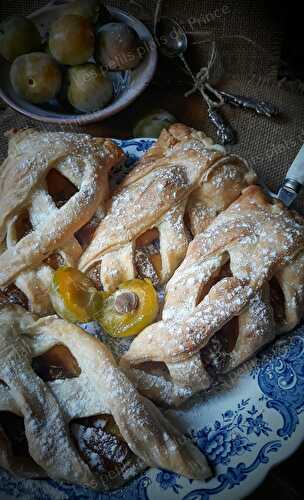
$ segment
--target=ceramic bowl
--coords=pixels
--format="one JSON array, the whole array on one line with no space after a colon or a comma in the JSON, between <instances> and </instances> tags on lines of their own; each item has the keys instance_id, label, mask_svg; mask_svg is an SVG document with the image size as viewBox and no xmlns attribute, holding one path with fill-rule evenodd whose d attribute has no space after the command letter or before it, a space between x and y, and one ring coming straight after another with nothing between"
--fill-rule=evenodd
<instances>
[{"instance_id":1,"label":"ceramic bowl","mask_svg":"<svg viewBox=\"0 0 304 500\"><path fill-rule=\"evenodd\" d=\"M131 71L109 72L109 75L113 82L114 93L114 97L110 104L102 109L92 113L69 112L63 108L61 109L56 101L51 102L45 105L35 105L26 101L16 94L11 84L9 76L10 64L1 59L0 86L0 97L11 107L17 111L31 118L45 122L61 124L83 124L97 122L116 114L128 106L143 92L150 82L152 78L156 67L157 59L157 49L152 36L148 29L139 20L117 8L107 7L113 18L130 26L136 31L142 41L145 48L145 54L142 61L138 67ZM41 9L34 12L29 16L36 24L43 37L46 35L52 22L61 15L67 2L60 0L55 0Z\"/></svg>"}]
</instances>

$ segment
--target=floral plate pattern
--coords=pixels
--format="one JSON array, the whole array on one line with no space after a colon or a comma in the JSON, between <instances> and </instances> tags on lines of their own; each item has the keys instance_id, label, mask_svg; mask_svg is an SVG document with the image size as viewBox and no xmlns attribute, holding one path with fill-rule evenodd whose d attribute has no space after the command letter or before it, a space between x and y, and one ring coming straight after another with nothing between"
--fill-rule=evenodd
<instances>
[{"instance_id":1,"label":"floral plate pattern","mask_svg":"<svg viewBox=\"0 0 304 500\"><path fill-rule=\"evenodd\" d=\"M289 456L303 442L304 432L304 325L292 333L280 338L256 357L234 372L206 395L196 397L180 410L167 412L168 417L176 419L179 425L207 456L214 471L214 477L206 482L193 481L167 471L151 469L125 487L110 494L97 493L78 486L57 484L53 481L19 480L0 469L0 500L18 499L27 500L165 500L177 499L188 500L237 500L247 495L260 484L271 467ZM132 164L153 144L154 139L133 139L116 142L124 149L128 157L122 175L132 168Z\"/></svg>"}]
</instances>

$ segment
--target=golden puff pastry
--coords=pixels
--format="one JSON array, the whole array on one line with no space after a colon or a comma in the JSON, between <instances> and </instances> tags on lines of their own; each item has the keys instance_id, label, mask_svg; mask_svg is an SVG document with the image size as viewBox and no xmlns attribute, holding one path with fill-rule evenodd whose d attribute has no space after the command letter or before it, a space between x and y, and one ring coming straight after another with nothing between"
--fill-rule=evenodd
<instances>
[{"instance_id":1,"label":"golden puff pastry","mask_svg":"<svg viewBox=\"0 0 304 500\"><path fill-rule=\"evenodd\" d=\"M251 356L260 348L274 338L275 334L293 329L299 322L304 311L304 221L302 217L286 208L279 202L271 200L256 185L245 189L243 193L230 207L220 214L204 232L197 235L190 244L186 257L167 285L162 320L144 329L132 343L129 350L122 358L122 364L142 393L160 401L178 404L192 394L209 387L216 373L224 373L240 364ZM162 375L153 373L153 363L163 364Z\"/></svg>"},{"instance_id":2,"label":"golden puff pastry","mask_svg":"<svg viewBox=\"0 0 304 500\"><path fill-rule=\"evenodd\" d=\"M60 265L76 266L82 251L82 247L74 234L85 226L94 215L100 220L104 214L103 206L109 195L108 178L111 168L120 163L125 157L121 149L110 140L98 138L93 138L88 135L57 132L41 132L31 129L10 132L8 156L0 168L0 290L15 284L17 292L22 293L28 301L29 308L36 313L42 315L52 311L47 291L53 273L52 258L55 263L59 260ZM64 184L68 184L68 195L65 200L60 199L60 190L64 192ZM56 193L50 193L49 180L53 176Z\"/></svg>"},{"instance_id":3,"label":"golden puff pastry","mask_svg":"<svg viewBox=\"0 0 304 500\"><path fill-rule=\"evenodd\" d=\"M202 221L206 214L205 224L210 223L212 218L239 194L239 190L254 181L255 175L241 159L232 155L227 155L223 147L215 144L203 133L180 124L176 124L162 132L160 138L125 179L111 201L107 215L98 228L91 243L80 259L79 267L82 271L97 275L97 281L108 291L115 289L120 282L134 278L137 273L136 265L139 260L135 250L143 245L139 242L145 241L147 245L158 240L156 253L159 257L156 269L160 285L169 279L184 257L189 243L190 236L185 223L188 218L190 227L195 232L198 227L197 218L199 213ZM216 205L206 194L208 189L201 187L206 182L213 185L216 179L222 198ZM227 188L227 182L230 186L231 179L236 180L234 189ZM153 270L148 276L153 278ZM139 258L144 259L143 252Z\"/></svg>"},{"instance_id":4,"label":"golden puff pastry","mask_svg":"<svg viewBox=\"0 0 304 500\"><path fill-rule=\"evenodd\" d=\"M147 466L162 467L195 479L203 479L210 475L210 470L203 455L189 440L182 436L151 402L140 395L116 364L110 352L101 342L78 327L53 316L45 317L38 320L19 306L11 305L0 309L0 380L5 383L0 385L0 440L1 444L0 465L18 476L33 477L47 476L56 480L78 484L105 490L117 487ZM1 425L2 417L7 412L13 421L15 415L23 418L25 436L28 448L27 456L16 456L5 425ZM51 379L46 376L45 365L56 347L68 349L70 378ZM95 417L96 425L90 424L90 417ZM67 353L62 358L67 364ZM40 360L46 355L43 366ZM39 375L34 371L36 365Z\"/></svg>"}]
</instances>

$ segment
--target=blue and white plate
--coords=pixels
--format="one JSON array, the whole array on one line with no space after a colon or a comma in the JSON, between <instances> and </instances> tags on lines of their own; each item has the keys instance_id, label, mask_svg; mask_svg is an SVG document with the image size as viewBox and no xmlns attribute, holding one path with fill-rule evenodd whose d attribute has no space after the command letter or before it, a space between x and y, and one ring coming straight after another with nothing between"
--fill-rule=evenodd
<instances>
[{"instance_id":1,"label":"blue and white plate","mask_svg":"<svg viewBox=\"0 0 304 500\"><path fill-rule=\"evenodd\" d=\"M99 494L77 486L64 485L49 481L16 480L4 471L0 471L0 500L8 499L47 500L161 500L177 499L190 500L237 500L247 495L261 483L271 467L289 456L303 442L304 430L304 327L300 327L294 333L282 337L252 360L231 375L208 395L196 397L181 410L168 412L169 417L176 420L180 426L197 444L207 456L214 469L214 478L206 482L193 481L166 471L151 469L124 488L111 494ZM132 163L142 155L154 141L150 139L136 139L117 142L128 155L127 167L132 169Z\"/></svg>"}]
</instances>

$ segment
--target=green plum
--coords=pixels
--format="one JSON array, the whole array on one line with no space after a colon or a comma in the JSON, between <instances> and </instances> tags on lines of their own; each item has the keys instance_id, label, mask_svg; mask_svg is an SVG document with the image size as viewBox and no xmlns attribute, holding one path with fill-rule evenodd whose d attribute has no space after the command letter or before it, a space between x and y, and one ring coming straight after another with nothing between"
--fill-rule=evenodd
<instances>
[{"instance_id":1,"label":"green plum","mask_svg":"<svg viewBox=\"0 0 304 500\"><path fill-rule=\"evenodd\" d=\"M41 38L38 30L35 24L29 19L19 16L14 16L0 23L0 53L4 58L10 62L13 62L18 56L35 51L39 50L41 46Z\"/></svg>"},{"instance_id":2,"label":"green plum","mask_svg":"<svg viewBox=\"0 0 304 500\"><path fill-rule=\"evenodd\" d=\"M160 109L150 113L141 118L136 124L133 130L133 137L153 137L158 138L161 132L164 128L168 128L169 126L177 121L175 117L172 114L165 110Z\"/></svg>"},{"instance_id":3,"label":"green plum","mask_svg":"<svg viewBox=\"0 0 304 500\"><path fill-rule=\"evenodd\" d=\"M140 46L140 40L136 32L126 24L120 23L108 23L99 30L97 37L96 60L101 63L103 67L111 71L132 69L138 66L143 56L144 48Z\"/></svg>"},{"instance_id":4,"label":"green plum","mask_svg":"<svg viewBox=\"0 0 304 500\"><path fill-rule=\"evenodd\" d=\"M17 57L11 66L10 73L11 82L15 91L26 100L32 103L39 104L45 103L54 98L59 91L60 90L62 78L60 69L55 61L47 54L40 52L28 54Z\"/></svg>"},{"instance_id":5,"label":"green plum","mask_svg":"<svg viewBox=\"0 0 304 500\"><path fill-rule=\"evenodd\" d=\"M93 63L89 63L69 68L68 75L68 79L67 98L71 105L76 109L83 112L93 112L103 108L109 103L113 95L113 89L112 82L99 66Z\"/></svg>"},{"instance_id":6,"label":"green plum","mask_svg":"<svg viewBox=\"0 0 304 500\"><path fill-rule=\"evenodd\" d=\"M54 58L61 64L75 66L87 62L93 54L95 43L95 35L91 23L85 17L77 15L64 15L55 21L51 27L49 39L49 49Z\"/></svg>"},{"instance_id":7,"label":"green plum","mask_svg":"<svg viewBox=\"0 0 304 500\"><path fill-rule=\"evenodd\" d=\"M85 17L94 23L96 22L101 12L104 7L100 0L75 0L68 5L64 10L64 13L67 14L77 15Z\"/></svg>"}]
</instances>

